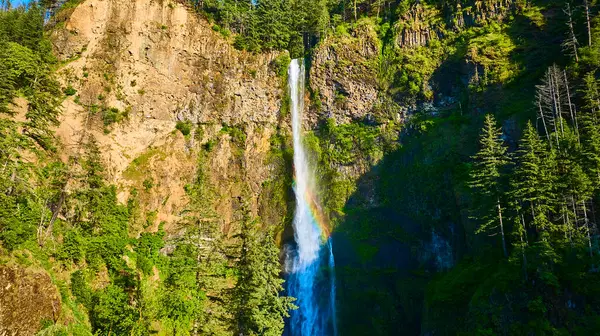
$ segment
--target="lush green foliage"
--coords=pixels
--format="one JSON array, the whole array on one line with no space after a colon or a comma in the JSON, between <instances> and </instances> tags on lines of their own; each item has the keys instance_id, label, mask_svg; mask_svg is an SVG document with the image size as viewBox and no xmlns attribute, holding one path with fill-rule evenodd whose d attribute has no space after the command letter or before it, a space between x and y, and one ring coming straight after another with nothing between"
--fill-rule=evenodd
<instances>
[{"instance_id":1,"label":"lush green foliage","mask_svg":"<svg viewBox=\"0 0 600 336\"><path fill-rule=\"evenodd\" d=\"M191 133L193 125L191 121L185 120L187 121L178 121L176 124L176 129L180 131L184 136L188 136Z\"/></svg>"}]
</instances>

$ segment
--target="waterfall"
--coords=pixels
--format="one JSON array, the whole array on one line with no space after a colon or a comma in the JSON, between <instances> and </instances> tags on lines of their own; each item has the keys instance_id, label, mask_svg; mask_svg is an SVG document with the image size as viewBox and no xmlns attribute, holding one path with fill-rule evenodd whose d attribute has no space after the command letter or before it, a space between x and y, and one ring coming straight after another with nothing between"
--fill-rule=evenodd
<instances>
[{"instance_id":1,"label":"waterfall","mask_svg":"<svg viewBox=\"0 0 600 336\"><path fill-rule=\"evenodd\" d=\"M304 109L304 65L302 60L293 59L288 70L288 81L290 93L293 137L294 191L296 198L296 208L293 222L295 243L288 254L286 264L289 272L287 290L289 295L297 298L295 303L299 308L292 312L286 328L286 334L293 336L337 335L335 299L335 265L331 238L319 206L314 195L315 185L313 174L302 143L302 116Z\"/></svg>"}]
</instances>

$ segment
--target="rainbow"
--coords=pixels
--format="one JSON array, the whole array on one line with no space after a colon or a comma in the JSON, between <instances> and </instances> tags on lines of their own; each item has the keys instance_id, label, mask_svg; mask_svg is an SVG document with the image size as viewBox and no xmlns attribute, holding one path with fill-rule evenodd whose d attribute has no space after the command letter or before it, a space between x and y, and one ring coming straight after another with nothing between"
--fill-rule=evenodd
<instances>
[{"instance_id":1,"label":"rainbow","mask_svg":"<svg viewBox=\"0 0 600 336\"><path fill-rule=\"evenodd\" d=\"M327 218L324 213L320 205L314 192L307 188L304 195L304 198L309 207L312 220L312 225L320 232L321 236L322 243L325 243L328 239L331 233L331 231L329 227ZM296 180L294 175L293 185L295 188Z\"/></svg>"}]
</instances>

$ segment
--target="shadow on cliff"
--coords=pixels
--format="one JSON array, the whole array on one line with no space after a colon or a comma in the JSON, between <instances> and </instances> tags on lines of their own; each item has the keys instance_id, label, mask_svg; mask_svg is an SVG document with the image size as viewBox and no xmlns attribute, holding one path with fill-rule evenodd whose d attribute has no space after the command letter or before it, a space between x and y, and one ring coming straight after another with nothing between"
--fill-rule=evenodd
<instances>
[{"instance_id":1,"label":"shadow on cliff","mask_svg":"<svg viewBox=\"0 0 600 336\"><path fill-rule=\"evenodd\" d=\"M433 88L436 93L436 111L417 114L402 134L400 148L387 154L380 162L358 180L356 190L345 205L343 218L333 233L336 263L339 330L341 335L418 335L428 330L422 330L426 286L435 274L450 267L463 256L496 242L480 237L476 242L472 239L475 227L466 217L467 185L470 156L476 151L478 134L484 113L495 113L503 124L510 144L515 144L519 131L519 124L535 115L532 105L535 87L546 68L556 61L559 65L564 58L560 50L560 26L564 22L547 22L545 26L536 26L530 17L518 13L511 24L503 31L517 47L507 56L519 69L512 81L469 92L474 67L464 62L468 45L468 40L437 69L433 77ZM546 15L558 15L552 8Z\"/></svg>"},{"instance_id":2,"label":"shadow on cliff","mask_svg":"<svg viewBox=\"0 0 600 336\"><path fill-rule=\"evenodd\" d=\"M420 335L423 294L428 281L437 271L449 268L464 245L464 230L461 221L461 195L467 169L464 163L475 147L466 139L472 139L474 129L469 118L461 116L458 111L448 111L443 115L431 115L415 116L414 120L403 134L402 147L389 153L375 166L358 180L356 191L345 204L343 218L333 233L336 264L339 329L341 335L394 335L401 331L403 335Z\"/></svg>"},{"instance_id":3,"label":"shadow on cliff","mask_svg":"<svg viewBox=\"0 0 600 336\"><path fill-rule=\"evenodd\" d=\"M424 314L426 286L434 276L465 256L479 252L486 246L496 244L495 238L474 237L475 228L466 211L468 199L467 185L470 158L477 149L477 138L484 113L493 113L502 124L512 150L520 133L520 125L536 116L533 104L536 84L551 63L564 64L567 59L559 46L564 38L565 24L561 6L550 0L533 0L527 10L513 12L509 24L496 25L488 29L476 28L465 39L456 41L455 50L435 71L430 84L435 94L435 111L422 111L415 115L402 133L399 148L389 153L357 181L356 190L343 207L343 216L333 233L336 262L338 315L340 335L418 335L434 329L444 334L445 329L441 322L431 325L431 319L439 319L438 313L450 318L463 316L467 309L469 294L465 292L464 312L450 312L444 308ZM499 61L491 56L491 65L500 67L507 63L508 78L493 83L475 82L474 73L483 73L483 67L466 61L473 44L483 50L497 50L493 43L511 44L514 48Z\"/></svg>"}]
</instances>

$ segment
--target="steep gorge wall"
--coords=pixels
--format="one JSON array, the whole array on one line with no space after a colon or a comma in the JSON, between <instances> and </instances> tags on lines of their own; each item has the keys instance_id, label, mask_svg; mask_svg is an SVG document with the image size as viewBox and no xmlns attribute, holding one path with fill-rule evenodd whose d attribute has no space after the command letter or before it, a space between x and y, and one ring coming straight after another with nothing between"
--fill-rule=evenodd
<instances>
[{"instance_id":1,"label":"steep gorge wall","mask_svg":"<svg viewBox=\"0 0 600 336\"><path fill-rule=\"evenodd\" d=\"M66 21L58 23L53 33L54 49L66 64L59 72L65 85L77 90L76 95L65 101L61 127L58 132L64 143L67 155L76 156L81 152L81 140L84 133L92 134L99 142L110 180L119 185L119 199L125 202L134 188L141 191L140 200L147 211L158 211L154 225L164 220L170 227L180 220L188 202L184 189L185 185L193 182L198 166L197 157L202 148L210 147L204 164L216 193L213 206L225 231L234 220L238 197L249 198L252 213L280 222L285 211L261 206L265 186L284 170L282 161L271 159L271 138L275 136L279 125L287 122L280 112L283 93L281 81L271 65L277 54L253 54L235 50L227 39L211 29L210 24L178 2L144 0L128 1L106 0L88 0L60 15ZM102 114L111 109L125 118L116 124L108 125L102 121ZM190 135L185 137L175 129L177 121L190 121L193 126ZM233 139L231 128L245 134L239 139ZM150 181L152 188L144 188L144 181Z\"/></svg>"},{"instance_id":2,"label":"steep gorge wall","mask_svg":"<svg viewBox=\"0 0 600 336\"><path fill-rule=\"evenodd\" d=\"M325 38L316 49L312 59L309 84L313 91L319 106L313 106L313 111L310 115L310 124L315 125L317 121L315 118L334 118L337 123L346 123L356 120L361 120L368 116L373 114L379 99L378 70L378 58L381 47L378 37L372 26L366 24L358 27L350 33Z\"/></svg>"}]
</instances>

